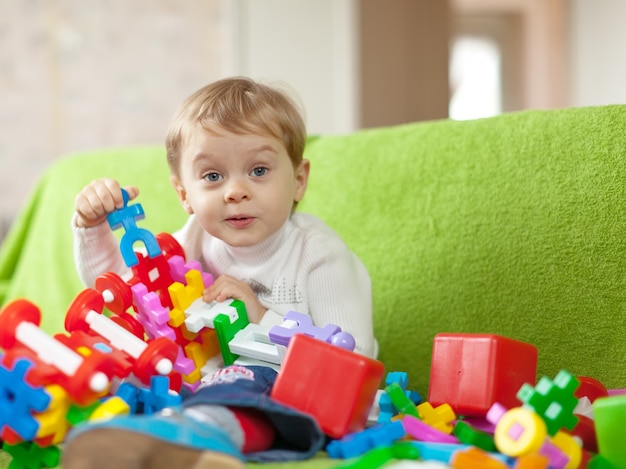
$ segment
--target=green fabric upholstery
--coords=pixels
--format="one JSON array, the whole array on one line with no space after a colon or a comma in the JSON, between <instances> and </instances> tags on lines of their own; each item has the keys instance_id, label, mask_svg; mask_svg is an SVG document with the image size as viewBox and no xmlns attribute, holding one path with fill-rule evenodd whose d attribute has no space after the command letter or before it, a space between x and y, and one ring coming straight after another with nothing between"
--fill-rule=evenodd
<instances>
[{"instance_id":1,"label":"green fabric upholstery","mask_svg":"<svg viewBox=\"0 0 626 469\"><path fill-rule=\"evenodd\" d=\"M437 332L478 332L499 334L535 344L539 352L539 374L552 377L563 367L575 375L594 376L610 388L626 387L626 183L626 106L606 106L552 111L530 111L467 122L440 121L361 131L346 136L326 136L310 139L305 155L313 162L309 189L299 209L319 216L338 231L369 268L373 280L375 330L387 371L408 371L410 387L427 396L432 339ZM169 184L162 147L99 150L62 159L44 176L0 251L0 280L5 301L18 297L29 298L41 307L44 317L43 327L50 332L61 331L65 309L81 287L73 268L70 221L75 193L92 178L108 176L139 185L146 218L141 225L155 232L176 230L186 218ZM299 465L304 468L331 468L335 462L317 459Z\"/></svg>"}]
</instances>

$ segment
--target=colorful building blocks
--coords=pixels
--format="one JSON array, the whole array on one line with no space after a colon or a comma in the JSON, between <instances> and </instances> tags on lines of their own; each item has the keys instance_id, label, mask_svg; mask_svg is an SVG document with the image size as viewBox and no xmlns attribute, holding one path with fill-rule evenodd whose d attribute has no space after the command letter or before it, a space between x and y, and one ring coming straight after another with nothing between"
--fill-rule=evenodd
<instances>
[{"instance_id":1,"label":"colorful building blocks","mask_svg":"<svg viewBox=\"0 0 626 469\"><path fill-rule=\"evenodd\" d=\"M537 349L532 345L512 339L492 334L462 334L443 333L435 335L432 356L428 400L432 405L449 404L458 415L483 417L495 401L507 407L518 405L516 393L524 383L534 383L536 378L537 362Z\"/></svg>"},{"instance_id":2,"label":"colorful building blocks","mask_svg":"<svg viewBox=\"0 0 626 469\"><path fill-rule=\"evenodd\" d=\"M525 407L533 410L544 419L546 426L549 435L555 435L562 427L572 431L578 420L573 413L579 401L574 394L579 382L567 371L561 370L553 380L545 376L541 378L535 387L528 384L522 385L517 394L518 399L523 403Z\"/></svg>"},{"instance_id":3,"label":"colorful building blocks","mask_svg":"<svg viewBox=\"0 0 626 469\"><path fill-rule=\"evenodd\" d=\"M378 388L384 376L384 365L380 362L303 334L297 334L291 339L283 365L271 392L271 397L284 404L312 415L325 433L334 438L340 438L349 433L363 430L365 425Z\"/></svg>"},{"instance_id":4,"label":"colorful building blocks","mask_svg":"<svg viewBox=\"0 0 626 469\"><path fill-rule=\"evenodd\" d=\"M40 309L28 300L18 299L6 305L0 314L0 345L4 350L9 352L18 345L29 350L33 357L55 369L48 376L54 375L54 382L65 388L78 403L83 404L93 400L107 391L110 385L113 370L102 354L93 353L88 356L82 355L39 328L41 317ZM43 378L37 384L50 384L49 380Z\"/></svg>"},{"instance_id":5,"label":"colorful building blocks","mask_svg":"<svg viewBox=\"0 0 626 469\"><path fill-rule=\"evenodd\" d=\"M85 289L76 297L68 309L65 321L66 331L71 332L76 330L96 334L108 341L111 346L125 352L134 359L133 372L145 384L149 383L150 377L156 374L161 375L169 375L173 368L173 364L178 354L178 347L176 343L166 338L158 338L147 343L137 337L102 314L104 307L104 301L99 293L93 289Z\"/></svg>"},{"instance_id":6,"label":"colorful building blocks","mask_svg":"<svg viewBox=\"0 0 626 469\"><path fill-rule=\"evenodd\" d=\"M127 266L132 267L138 264L139 260L134 250L134 246L136 242L142 242L151 258L161 255L161 250L156 239L152 233L145 229L137 227L136 221L146 218L141 204L135 204L129 205L129 195L127 191L122 188L122 194L124 203L123 207L112 212L107 217L108 222L112 230L123 228L125 232L122 236L120 242L120 250Z\"/></svg>"},{"instance_id":7,"label":"colorful building blocks","mask_svg":"<svg viewBox=\"0 0 626 469\"><path fill-rule=\"evenodd\" d=\"M399 440L405 436L406 432L403 425L399 420L395 422L380 424L363 430L359 432L349 434L338 440L331 441L326 447L326 451L331 458L342 458L346 459L360 456L373 449L392 445L395 441Z\"/></svg>"}]
</instances>

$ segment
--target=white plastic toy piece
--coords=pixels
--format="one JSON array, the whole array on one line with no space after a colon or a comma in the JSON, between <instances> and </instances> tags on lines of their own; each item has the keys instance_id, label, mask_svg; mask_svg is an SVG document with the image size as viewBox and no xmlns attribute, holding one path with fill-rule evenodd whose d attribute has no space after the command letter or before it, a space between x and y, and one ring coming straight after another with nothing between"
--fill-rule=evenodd
<instances>
[{"instance_id":1,"label":"white plastic toy piece","mask_svg":"<svg viewBox=\"0 0 626 469\"><path fill-rule=\"evenodd\" d=\"M37 354L40 360L54 366L67 376L74 376L85 359L79 354L47 334L36 325L27 321L23 321L16 326L15 334L15 338L21 343ZM89 381L89 388L94 392L99 393L105 391L110 383L108 378L103 372L95 372Z\"/></svg>"},{"instance_id":2,"label":"white plastic toy piece","mask_svg":"<svg viewBox=\"0 0 626 469\"><path fill-rule=\"evenodd\" d=\"M232 325L238 318L238 312L234 306L231 306L233 300L231 299L221 302L214 301L210 303L206 303L201 298L194 301L185 311L185 324L188 330L193 333L198 332L206 327L214 328L214 319L220 314L224 314L228 316Z\"/></svg>"},{"instance_id":3,"label":"white plastic toy piece","mask_svg":"<svg viewBox=\"0 0 626 469\"><path fill-rule=\"evenodd\" d=\"M113 347L117 348L127 353L133 358L138 359L149 345L107 317L92 310L86 314L86 321L92 330L109 341ZM161 375L169 375L173 368L173 363L168 358L161 358L154 369Z\"/></svg>"},{"instance_id":4,"label":"white plastic toy piece","mask_svg":"<svg viewBox=\"0 0 626 469\"><path fill-rule=\"evenodd\" d=\"M267 362L276 364L280 364L281 360L276 345L271 342L269 338L269 327L259 325L250 323L244 328L237 332L233 338L228 344L231 352L246 357L253 358Z\"/></svg>"}]
</instances>

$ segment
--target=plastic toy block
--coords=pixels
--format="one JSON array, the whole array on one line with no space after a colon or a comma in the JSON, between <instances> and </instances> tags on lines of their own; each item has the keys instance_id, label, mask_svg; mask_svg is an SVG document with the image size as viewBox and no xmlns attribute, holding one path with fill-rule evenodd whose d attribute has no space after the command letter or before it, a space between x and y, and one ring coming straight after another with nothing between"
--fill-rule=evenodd
<instances>
[{"instance_id":1,"label":"plastic toy block","mask_svg":"<svg viewBox=\"0 0 626 469\"><path fill-rule=\"evenodd\" d=\"M335 466L334 469L375 469L384 466L394 458L392 451L390 447L381 447L370 450L357 460Z\"/></svg>"},{"instance_id":2,"label":"plastic toy block","mask_svg":"<svg viewBox=\"0 0 626 469\"><path fill-rule=\"evenodd\" d=\"M194 361L193 357L188 356L186 353L185 348L179 348L179 352L176 359L174 363L174 370L175 370L184 375L188 375L192 373L198 369L197 365Z\"/></svg>"},{"instance_id":3,"label":"plastic toy block","mask_svg":"<svg viewBox=\"0 0 626 469\"><path fill-rule=\"evenodd\" d=\"M620 467L613 464L606 458L600 454L596 454L589 460L587 465L587 469L620 469Z\"/></svg>"},{"instance_id":4,"label":"plastic toy block","mask_svg":"<svg viewBox=\"0 0 626 469\"><path fill-rule=\"evenodd\" d=\"M6 305L0 314L0 346L8 351L18 344L32 351L39 360L52 366L60 372L58 377L59 383L82 405L100 395L109 388L112 373L112 369L101 354L93 354L87 357L81 355L39 328L41 317L40 309L28 300L18 299Z\"/></svg>"},{"instance_id":5,"label":"plastic toy block","mask_svg":"<svg viewBox=\"0 0 626 469\"><path fill-rule=\"evenodd\" d=\"M156 238L161 250L163 256L167 259L169 259L175 256L178 256L185 260L185 253L183 248L177 240L169 233L163 232L156 235Z\"/></svg>"},{"instance_id":6,"label":"plastic toy block","mask_svg":"<svg viewBox=\"0 0 626 469\"><path fill-rule=\"evenodd\" d=\"M536 378L537 360L537 349L532 345L520 341L491 334L460 334L443 333L435 335L432 356L428 400L433 406L448 403L458 415L483 417L494 402L499 402L508 408L518 405L516 393L524 383L534 383Z\"/></svg>"},{"instance_id":7,"label":"plastic toy block","mask_svg":"<svg viewBox=\"0 0 626 469\"><path fill-rule=\"evenodd\" d=\"M110 315L110 319L117 324L130 332L138 338L144 340L146 336L145 330L143 325L136 319L135 315L128 312L123 312L118 314L114 313Z\"/></svg>"},{"instance_id":8,"label":"plastic toy block","mask_svg":"<svg viewBox=\"0 0 626 469\"><path fill-rule=\"evenodd\" d=\"M532 453L525 455L521 456L515 461L514 469L548 469L549 461L547 457L542 455L538 453Z\"/></svg>"},{"instance_id":9,"label":"plastic toy block","mask_svg":"<svg viewBox=\"0 0 626 469\"><path fill-rule=\"evenodd\" d=\"M397 412L398 414L409 415L419 418L419 413L414 403L409 398L400 384L393 382L385 388L386 395L388 396Z\"/></svg>"},{"instance_id":10,"label":"plastic toy block","mask_svg":"<svg viewBox=\"0 0 626 469\"><path fill-rule=\"evenodd\" d=\"M582 442L583 448L587 451L594 453L598 453L598 448L595 425L592 418L582 415L577 415L578 419L578 423L572 431L564 430L572 436L576 437L580 441Z\"/></svg>"},{"instance_id":11,"label":"plastic toy block","mask_svg":"<svg viewBox=\"0 0 626 469\"><path fill-rule=\"evenodd\" d=\"M128 415L131 413L131 407L126 401L119 396L111 396L95 408L89 417L89 421L93 422L96 421L108 420L117 416Z\"/></svg>"},{"instance_id":12,"label":"plastic toy block","mask_svg":"<svg viewBox=\"0 0 626 469\"><path fill-rule=\"evenodd\" d=\"M79 424L88 420L90 416L97 407L101 404L99 400L87 406L78 406L74 404L70 404L69 409L65 417L67 421L71 426L75 426Z\"/></svg>"},{"instance_id":13,"label":"plastic toy block","mask_svg":"<svg viewBox=\"0 0 626 469\"><path fill-rule=\"evenodd\" d=\"M130 282L134 283L139 282L144 284L147 287L148 291L152 291L158 294L162 304L167 307L172 307L171 299L169 295L168 288L173 282L167 257L161 255L151 258L147 257L140 253L135 253L139 260L136 265L132 267L133 277Z\"/></svg>"},{"instance_id":14,"label":"plastic toy block","mask_svg":"<svg viewBox=\"0 0 626 469\"><path fill-rule=\"evenodd\" d=\"M161 256L161 249L155 236L149 231L145 229L137 227L137 221L146 218L141 204L135 204L129 205L129 194L122 188L122 194L124 203L123 207L112 212L107 217L108 222L112 230L122 228L126 231L122 236L120 242L120 251L125 262L128 267L133 267L139 262L133 247L136 242L141 242L145 247L150 257Z\"/></svg>"},{"instance_id":15,"label":"plastic toy block","mask_svg":"<svg viewBox=\"0 0 626 469\"><path fill-rule=\"evenodd\" d=\"M494 436L494 440L498 451L508 456L515 457L539 451L545 441L547 434L546 426L543 420L535 413L529 409L517 407L506 412L499 420L497 424Z\"/></svg>"},{"instance_id":16,"label":"plastic toy block","mask_svg":"<svg viewBox=\"0 0 626 469\"><path fill-rule=\"evenodd\" d=\"M471 447L464 450L454 452L449 461L450 466L456 469L508 469L508 465L500 460L493 457L488 453L481 449L475 447Z\"/></svg>"},{"instance_id":17,"label":"plastic toy block","mask_svg":"<svg viewBox=\"0 0 626 469\"><path fill-rule=\"evenodd\" d=\"M191 270L195 270L200 272L205 289L206 288L213 284L213 276L209 273L204 272L200 262L196 260L185 261L184 256L176 255L168 258L168 262L172 279L177 282L186 283L186 274Z\"/></svg>"},{"instance_id":18,"label":"plastic toy block","mask_svg":"<svg viewBox=\"0 0 626 469\"><path fill-rule=\"evenodd\" d=\"M4 444L1 448L12 456L12 460L9 466L12 469L27 469L54 468L58 466L60 462L60 449L55 446L42 447L34 443L26 441L15 445Z\"/></svg>"},{"instance_id":19,"label":"plastic toy block","mask_svg":"<svg viewBox=\"0 0 626 469\"><path fill-rule=\"evenodd\" d=\"M97 277L94 284L94 288L103 296L107 309L117 314L120 314L128 310L133 305L133 297L130 286L118 275L112 272L108 272Z\"/></svg>"},{"instance_id":20,"label":"plastic toy block","mask_svg":"<svg viewBox=\"0 0 626 469\"><path fill-rule=\"evenodd\" d=\"M448 464L454 452L467 450L471 446L454 443L445 443L427 442L417 441L412 443L417 449L421 458L422 459L428 461L435 461Z\"/></svg>"},{"instance_id":21,"label":"plastic toy block","mask_svg":"<svg viewBox=\"0 0 626 469\"><path fill-rule=\"evenodd\" d=\"M346 459L360 456L369 451L376 448L389 446L406 435L405 429L400 421L391 423L381 424L371 427L360 432L348 434L341 439L331 441L326 447L326 451L331 458L342 458Z\"/></svg>"},{"instance_id":22,"label":"plastic toy block","mask_svg":"<svg viewBox=\"0 0 626 469\"><path fill-rule=\"evenodd\" d=\"M550 467L557 469L575 469L579 467L582 460L582 449L574 438L563 431L560 431L544 443L539 453L548 457Z\"/></svg>"},{"instance_id":23,"label":"plastic toy block","mask_svg":"<svg viewBox=\"0 0 626 469\"><path fill-rule=\"evenodd\" d=\"M385 381L385 388L395 382L402 388L407 396L415 406L421 402L421 396L416 392L407 390L408 382L408 374L405 372L388 372ZM378 416L378 423L385 423L391 421L393 416L397 415L397 411L387 393L382 391L378 403L380 410Z\"/></svg>"},{"instance_id":24,"label":"plastic toy block","mask_svg":"<svg viewBox=\"0 0 626 469\"><path fill-rule=\"evenodd\" d=\"M384 375L384 365L380 362L302 334L293 337L287 350L286 356L271 393L272 398L286 405L312 415L326 434L333 438L340 438L349 433L363 430L367 421L369 412Z\"/></svg>"},{"instance_id":25,"label":"plastic toy block","mask_svg":"<svg viewBox=\"0 0 626 469\"><path fill-rule=\"evenodd\" d=\"M308 315L289 310L285 315L282 325L273 326L270 330L269 335L271 341L278 345L287 346L292 338L295 334L304 334L322 340L350 351L353 351L355 346L354 338L349 334L341 331L340 327L336 325L330 324L320 327L313 325L312 318Z\"/></svg>"},{"instance_id":26,"label":"plastic toy block","mask_svg":"<svg viewBox=\"0 0 626 469\"><path fill-rule=\"evenodd\" d=\"M129 382L123 382L118 388L116 392L115 396L120 398L129 405L130 413L133 414L138 413L139 407L139 388L135 385Z\"/></svg>"},{"instance_id":27,"label":"plastic toy block","mask_svg":"<svg viewBox=\"0 0 626 469\"><path fill-rule=\"evenodd\" d=\"M496 449L493 436L485 432L478 430L463 420L459 420L454 427L453 434L458 438L461 443L474 446L488 452L494 452Z\"/></svg>"},{"instance_id":28,"label":"plastic toy block","mask_svg":"<svg viewBox=\"0 0 626 469\"><path fill-rule=\"evenodd\" d=\"M144 329L148 337L152 339L159 337L165 337L174 341L176 340L176 335L169 323L170 319L170 313L169 309L163 306L158 295L154 292L149 292L144 284L140 283L136 283L131 289L133 297L133 302L137 312L137 317Z\"/></svg>"},{"instance_id":29,"label":"plastic toy block","mask_svg":"<svg viewBox=\"0 0 626 469\"><path fill-rule=\"evenodd\" d=\"M549 435L555 435L558 430L565 428L572 430L575 426L578 420L573 412L578 403L578 399L573 395L578 386L578 382L571 374L562 369L557 375L553 381L546 377L542 377L535 387L525 383L520 389L517 396L524 406L533 410L544 419L547 429Z\"/></svg>"},{"instance_id":30,"label":"plastic toy block","mask_svg":"<svg viewBox=\"0 0 626 469\"><path fill-rule=\"evenodd\" d=\"M189 270L185 275L186 283L174 282L167 288L172 302L173 308L185 311L196 299L201 298L205 287L201 272L197 270Z\"/></svg>"},{"instance_id":31,"label":"plastic toy block","mask_svg":"<svg viewBox=\"0 0 626 469\"><path fill-rule=\"evenodd\" d=\"M416 440L427 442L445 443L452 444L458 444L459 442L458 438L454 435L450 435L434 428L411 415L405 415L402 420L406 433Z\"/></svg>"},{"instance_id":32,"label":"plastic toy block","mask_svg":"<svg viewBox=\"0 0 626 469\"><path fill-rule=\"evenodd\" d=\"M256 359L275 364L280 364L280 358L275 344L270 341L268 333L270 328L268 327L250 323L240 330L235 335L228 345L231 352L238 355Z\"/></svg>"},{"instance_id":33,"label":"plastic toy block","mask_svg":"<svg viewBox=\"0 0 626 469\"><path fill-rule=\"evenodd\" d=\"M608 391L601 382L593 378L584 376L578 376L577 380L579 384L577 389L575 390L574 394L579 400L584 397L587 397L592 404L597 398L604 397L608 397L609 395Z\"/></svg>"},{"instance_id":34,"label":"plastic toy block","mask_svg":"<svg viewBox=\"0 0 626 469\"><path fill-rule=\"evenodd\" d=\"M183 401L180 395L170 393L169 386L169 379L164 376L152 376L149 389L144 388L140 388L138 397L139 401L143 406L143 414L152 414L161 410L167 407L173 407L179 405Z\"/></svg>"},{"instance_id":35,"label":"plastic toy block","mask_svg":"<svg viewBox=\"0 0 626 469\"><path fill-rule=\"evenodd\" d=\"M163 337L155 339L147 343L114 322L105 315L101 314L104 308L104 301L101 296L95 289L84 289L74 300L67 311L65 322L65 328L70 332L77 330L89 333L94 333L107 340L112 347L122 350L134 359L133 370L134 374L145 384L149 383L150 377L156 374L167 375L173 370L173 363L177 356L179 348L176 343Z\"/></svg>"},{"instance_id":36,"label":"plastic toy block","mask_svg":"<svg viewBox=\"0 0 626 469\"><path fill-rule=\"evenodd\" d=\"M56 334L54 338L76 351L82 350L81 355L103 354L107 362L112 368L112 375L120 379L127 377L132 373L133 363L133 359L126 353L118 349L111 347L108 341L98 336L88 334L79 330L77 330L68 335L62 334Z\"/></svg>"},{"instance_id":37,"label":"plastic toy block","mask_svg":"<svg viewBox=\"0 0 626 469\"><path fill-rule=\"evenodd\" d=\"M366 453L357 460L342 464L336 467L336 469L374 469L385 465L392 460L417 460L419 457L419 453L416 447L409 442L399 442L390 446L378 447L371 450ZM422 463L419 468L427 469Z\"/></svg>"},{"instance_id":38,"label":"plastic toy block","mask_svg":"<svg viewBox=\"0 0 626 469\"><path fill-rule=\"evenodd\" d=\"M228 300L221 302L214 301L209 303L204 302L201 298L192 303L184 311L185 318L184 322L188 330L193 333L200 332L204 327L214 328L214 321L217 316L221 314L225 315L229 318L229 322L233 323L237 321L239 314L235 304L233 306L233 300Z\"/></svg>"},{"instance_id":39,"label":"plastic toy block","mask_svg":"<svg viewBox=\"0 0 626 469\"><path fill-rule=\"evenodd\" d=\"M232 365L239 356L230 351L228 344L235 336L237 332L249 324L247 313L244 303L239 300L232 300L230 306L235 308L237 312L237 319L233 322L231 317L224 314L220 314L216 316L213 322L215 331L216 331L224 364L226 366Z\"/></svg>"},{"instance_id":40,"label":"plastic toy block","mask_svg":"<svg viewBox=\"0 0 626 469\"><path fill-rule=\"evenodd\" d=\"M35 387L27 383L27 376L34 363L25 359L18 359L13 364L13 368L6 368L0 365L0 428L3 440L11 443L15 441L9 441L4 433L5 429L13 430L22 440L32 440L37 434L39 424L33 416L34 413L42 412L48 408L51 398L45 389L41 387Z\"/></svg>"},{"instance_id":41,"label":"plastic toy block","mask_svg":"<svg viewBox=\"0 0 626 469\"><path fill-rule=\"evenodd\" d=\"M188 343L184 348L185 355L190 358L193 362L196 369L201 369L208 360L219 353L219 345L211 350L210 346L205 346L199 342L194 341ZM214 334L216 334L215 332L214 330L210 329ZM217 339L216 335L215 335L215 339Z\"/></svg>"},{"instance_id":42,"label":"plastic toy block","mask_svg":"<svg viewBox=\"0 0 626 469\"><path fill-rule=\"evenodd\" d=\"M70 395L59 385L53 384L46 387L46 392L50 395L51 399L50 403L45 411L34 415L39 425L35 441L39 441L46 438L50 444L60 444L64 439L70 427L69 422L65 419L71 404Z\"/></svg>"},{"instance_id":43,"label":"plastic toy block","mask_svg":"<svg viewBox=\"0 0 626 469\"><path fill-rule=\"evenodd\" d=\"M418 416L423 422L438 430L442 431L444 433L451 434L454 427L454 422L456 419L456 415L452 409L448 404L443 404L435 408L428 402L417 405Z\"/></svg>"},{"instance_id":44,"label":"plastic toy block","mask_svg":"<svg viewBox=\"0 0 626 469\"><path fill-rule=\"evenodd\" d=\"M624 423L626 420L626 395L617 395L604 398L599 398L594 401L593 406L596 433L599 452L608 462L617 467L621 468L626 467L626 444L624 444ZM601 464L600 460L597 464Z\"/></svg>"}]
</instances>

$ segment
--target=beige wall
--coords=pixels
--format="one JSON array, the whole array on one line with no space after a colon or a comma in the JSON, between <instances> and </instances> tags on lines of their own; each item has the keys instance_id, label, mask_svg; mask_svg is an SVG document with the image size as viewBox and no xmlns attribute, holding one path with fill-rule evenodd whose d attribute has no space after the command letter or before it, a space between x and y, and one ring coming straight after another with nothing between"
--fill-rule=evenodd
<instances>
[{"instance_id":1,"label":"beige wall","mask_svg":"<svg viewBox=\"0 0 626 469\"><path fill-rule=\"evenodd\" d=\"M220 0L79 0L0 0L0 220L16 213L38 177L51 162L64 154L92 148L161 142L170 115L181 100L201 85L220 77Z\"/></svg>"}]
</instances>

